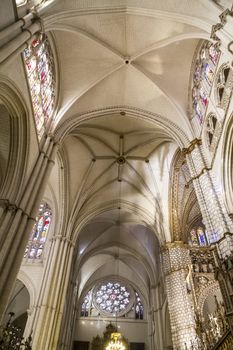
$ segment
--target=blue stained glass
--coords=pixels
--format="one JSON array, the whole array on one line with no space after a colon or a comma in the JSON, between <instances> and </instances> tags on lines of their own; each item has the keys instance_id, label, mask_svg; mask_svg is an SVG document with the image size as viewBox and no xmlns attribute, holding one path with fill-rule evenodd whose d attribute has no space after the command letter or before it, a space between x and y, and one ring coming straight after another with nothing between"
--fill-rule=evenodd
<instances>
[{"instance_id":1,"label":"blue stained glass","mask_svg":"<svg viewBox=\"0 0 233 350\"><path fill-rule=\"evenodd\" d=\"M207 244L205 235L204 231L200 226L197 230L197 234L199 242L200 245L202 246L206 246Z\"/></svg>"}]
</instances>

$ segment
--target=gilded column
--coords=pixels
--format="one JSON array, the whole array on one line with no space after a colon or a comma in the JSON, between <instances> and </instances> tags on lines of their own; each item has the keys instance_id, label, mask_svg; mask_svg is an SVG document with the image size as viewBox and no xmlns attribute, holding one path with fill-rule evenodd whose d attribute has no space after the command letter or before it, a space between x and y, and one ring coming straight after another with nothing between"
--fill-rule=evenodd
<instances>
[{"instance_id":1,"label":"gilded column","mask_svg":"<svg viewBox=\"0 0 233 350\"><path fill-rule=\"evenodd\" d=\"M192 304L189 297L186 285L186 280L191 262L188 248L184 243L179 241L180 242L168 243L162 248L163 269L164 269L166 289L167 291L168 306L170 317L173 346L174 350L179 350L192 349L197 340L196 337L194 313L192 308Z\"/></svg>"}]
</instances>

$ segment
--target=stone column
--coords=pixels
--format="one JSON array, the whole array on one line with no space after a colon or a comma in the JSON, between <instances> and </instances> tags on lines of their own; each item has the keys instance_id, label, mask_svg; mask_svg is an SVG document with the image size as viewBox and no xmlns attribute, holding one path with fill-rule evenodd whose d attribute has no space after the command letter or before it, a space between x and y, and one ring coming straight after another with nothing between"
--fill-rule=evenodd
<instances>
[{"instance_id":1,"label":"stone column","mask_svg":"<svg viewBox=\"0 0 233 350\"><path fill-rule=\"evenodd\" d=\"M71 266L73 254L73 243L63 235L54 236L50 250L49 257L44 274L42 285L36 308L36 312L34 320L32 324L33 340L33 349L41 350L50 349L57 349L61 323L64 310L64 306Z\"/></svg>"},{"instance_id":2,"label":"stone column","mask_svg":"<svg viewBox=\"0 0 233 350\"><path fill-rule=\"evenodd\" d=\"M71 278L68 285L68 289L66 297L66 301L65 312L63 315L59 340L58 347L61 350L70 349L72 348L73 336L75 330L76 322L76 316L78 308L78 288L77 283L72 280L72 278ZM72 271L71 274L72 276Z\"/></svg>"},{"instance_id":3,"label":"stone column","mask_svg":"<svg viewBox=\"0 0 233 350\"><path fill-rule=\"evenodd\" d=\"M156 285L158 286L151 286L150 293L150 301L151 311L150 309L152 326L151 331L151 335L153 338L153 343L152 341L153 346L152 349L163 349L164 347L164 336L163 338L164 333L162 311L162 306L164 298L164 291L160 290L162 289L160 284Z\"/></svg>"},{"instance_id":4,"label":"stone column","mask_svg":"<svg viewBox=\"0 0 233 350\"><path fill-rule=\"evenodd\" d=\"M196 337L194 313L192 308L192 304L189 297L186 285L186 280L191 262L188 248L184 243L179 241L180 242L168 243L162 248L163 269L164 267L165 280L168 302L168 307L170 316L172 337L174 350L192 349L192 345L194 345L196 341Z\"/></svg>"},{"instance_id":5,"label":"stone column","mask_svg":"<svg viewBox=\"0 0 233 350\"><path fill-rule=\"evenodd\" d=\"M49 177L50 172L54 163L54 159L57 151L57 146L49 136L46 140L29 179L22 194L21 199L18 203L11 203L9 198L2 201L2 207L0 221L0 321L3 316L5 310L18 273L31 230L35 221L34 220L46 185Z\"/></svg>"},{"instance_id":6,"label":"stone column","mask_svg":"<svg viewBox=\"0 0 233 350\"><path fill-rule=\"evenodd\" d=\"M204 223L206 227L209 243L216 245L216 262L218 267L216 275L219 281L222 293L227 311L227 315L230 326L233 328L233 305L232 284L231 275L224 272L224 266L228 267L229 263L231 263L228 258L233 257L233 224L229 216L223 199L221 186L217 184L217 183L205 157L204 151L200 140L194 140L185 151L187 163L188 164L191 176L202 215Z\"/></svg>"}]
</instances>

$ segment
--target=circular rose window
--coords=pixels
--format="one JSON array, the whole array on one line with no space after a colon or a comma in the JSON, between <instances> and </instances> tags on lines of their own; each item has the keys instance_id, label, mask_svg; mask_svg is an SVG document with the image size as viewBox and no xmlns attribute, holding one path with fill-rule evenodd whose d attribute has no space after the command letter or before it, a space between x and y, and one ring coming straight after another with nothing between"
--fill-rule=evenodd
<instances>
[{"instance_id":1,"label":"circular rose window","mask_svg":"<svg viewBox=\"0 0 233 350\"><path fill-rule=\"evenodd\" d=\"M113 316L118 315L116 316L122 315L128 312L133 305L134 299L132 298L133 294L131 287L127 285L123 284L119 281L112 280L114 281L109 281L105 283L103 282L97 285L94 291L94 303L96 307L100 312L104 314Z\"/></svg>"}]
</instances>

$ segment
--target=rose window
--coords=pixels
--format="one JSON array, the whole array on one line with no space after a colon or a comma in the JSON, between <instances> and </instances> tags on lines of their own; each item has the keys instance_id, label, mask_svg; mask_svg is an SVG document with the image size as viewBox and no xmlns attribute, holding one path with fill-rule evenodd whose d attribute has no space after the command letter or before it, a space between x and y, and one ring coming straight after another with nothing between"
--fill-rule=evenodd
<instances>
[{"instance_id":1,"label":"rose window","mask_svg":"<svg viewBox=\"0 0 233 350\"><path fill-rule=\"evenodd\" d=\"M94 293L94 302L97 309L101 312L105 314L116 315L122 315L128 312L131 307L133 302L132 297L132 292L130 287L122 284L117 281L111 281L107 283L102 283L97 286Z\"/></svg>"}]
</instances>

